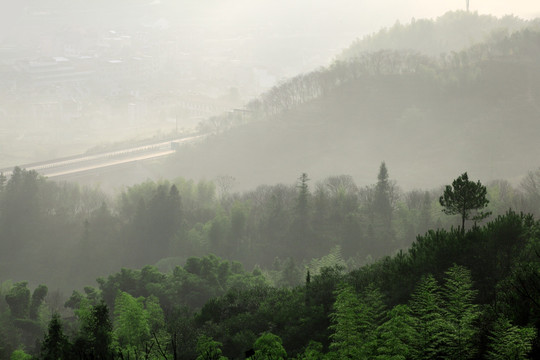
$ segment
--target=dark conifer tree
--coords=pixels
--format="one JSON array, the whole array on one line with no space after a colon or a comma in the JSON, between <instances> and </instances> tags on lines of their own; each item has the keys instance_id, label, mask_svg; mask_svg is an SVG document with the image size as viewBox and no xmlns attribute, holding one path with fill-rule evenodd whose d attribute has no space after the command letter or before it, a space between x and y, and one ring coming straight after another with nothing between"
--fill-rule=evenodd
<instances>
[{"instance_id":1,"label":"dark conifer tree","mask_svg":"<svg viewBox=\"0 0 540 360\"><path fill-rule=\"evenodd\" d=\"M41 359L46 360L59 360L70 359L70 344L68 338L64 333L62 323L59 314L55 313L49 323L48 327L48 331L42 343L41 352Z\"/></svg>"},{"instance_id":2,"label":"dark conifer tree","mask_svg":"<svg viewBox=\"0 0 540 360\"><path fill-rule=\"evenodd\" d=\"M391 194L391 185L389 181L389 177L385 162L382 162L380 166L379 172L377 178L378 180L375 189L374 200L373 207L375 215L379 217L382 221L385 226L389 226L391 222L392 216L392 208L390 196Z\"/></svg>"},{"instance_id":3,"label":"dark conifer tree","mask_svg":"<svg viewBox=\"0 0 540 360\"><path fill-rule=\"evenodd\" d=\"M444 207L443 212L449 215L453 215L460 214L462 222L461 229L463 234L466 232L464 227L465 221L471 219L477 221L485 218L490 215L490 211L486 213L479 211L487 206L489 202L486 197L487 195L487 189L478 181L475 183L469 180L466 172L453 181L452 185L447 185L442 196L439 199L440 205ZM471 218L471 214L474 209L476 211L476 215Z\"/></svg>"}]
</instances>

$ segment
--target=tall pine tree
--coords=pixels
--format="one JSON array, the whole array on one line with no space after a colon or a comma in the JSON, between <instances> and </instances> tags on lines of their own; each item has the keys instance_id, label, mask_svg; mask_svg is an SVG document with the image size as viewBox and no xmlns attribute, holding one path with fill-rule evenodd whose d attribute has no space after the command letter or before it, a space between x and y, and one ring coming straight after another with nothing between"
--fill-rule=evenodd
<instances>
[{"instance_id":1,"label":"tall pine tree","mask_svg":"<svg viewBox=\"0 0 540 360\"><path fill-rule=\"evenodd\" d=\"M447 359L465 360L473 358L477 352L477 331L476 322L481 314L478 305L473 303L478 292L472 288L472 278L469 270L462 266L453 265L446 273L445 283L442 292L444 300L443 317L444 315L444 333L441 348L446 354Z\"/></svg>"}]
</instances>

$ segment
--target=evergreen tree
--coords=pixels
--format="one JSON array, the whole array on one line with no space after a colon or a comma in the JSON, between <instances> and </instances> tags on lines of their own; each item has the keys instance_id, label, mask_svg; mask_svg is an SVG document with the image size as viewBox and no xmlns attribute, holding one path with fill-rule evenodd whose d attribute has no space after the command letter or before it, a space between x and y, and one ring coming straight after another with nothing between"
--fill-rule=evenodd
<instances>
[{"instance_id":1,"label":"evergreen tree","mask_svg":"<svg viewBox=\"0 0 540 360\"><path fill-rule=\"evenodd\" d=\"M432 275L428 275L421 280L415 291L411 296L410 306L414 320L414 327L415 331L412 346L412 350L413 358L426 360L436 358L439 352L439 347L444 330L442 309L441 308L442 302L439 285L436 280Z\"/></svg>"},{"instance_id":2,"label":"evergreen tree","mask_svg":"<svg viewBox=\"0 0 540 360\"><path fill-rule=\"evenodd\" d=\"M300 182L297 186L299 191L297 199L297 203L296 208L299 218L307 218L308 210L308 199L310 195L308 184L309 179L306 173L302 173L301 177L298 179Z\"/></svg>"},{"instance_id":3,"label":"evergreen tree","mask_svg":"<svg viewBox=\"0 0 540 360\"><path fill-rule=\"evenodd\" d=\"M342 283L336 292L336 299L334 303L334 310L330 317L333 323L329 328L335 332L330 336L332 341L330 345L330 349L336 352L342 359L358 359L360 355L360 349L359 345L363 342L361 328L366 326L366 324L362 324L359 316L359 312L361 308L361 304L356 293L354 291L351 286Z\"/></svg>"},{"instance_id":4,"label":"evergreen tree","mask_svg":"<svg viewBox=\"0 0 540 360\"><path fill-rule=\"evenodd\" d=\"M533 342L536 337L536 330L533 328L522 328L512 325L510 321L504 317L500 317L495 324L493 331L491 332L489 348L487 356L488 360L515 360L528 359L527 354L531 351Z\"/></svg>"},{"instance_id":5,"label":"evergreen tree","mask_svg":"<svg viewBox=\"0 0 540 360\"><path fill-rule=\"evenodd\" d=\"M389 181L389 177L387 168L385 162L382 162L378 173L373 202L374 213L381 219L384 226L389 226L391 222L392 218L391 190L391 185Z\"/></svg>"},{"instance_id":6,"label":"evergreen tree","mask_svg":"<svg viewBox=\"0 0 540 360\"><path fill-rule=\"evenodd\" d=\"M476 290L472 289L472 282L471 275L469 270L461 266L454 265L446 273L445 284L442 291L445 305L443 309L444 321L444 334L441 346L442 350L447 354L446 358L460 360L474 358L477 351L476 345L477 339L477 333L476 322L480 315L480 312L477 305L473 303L477 294Z\"/></svg>"},{"instance_id":7,"label":"evergreen tree","mask_svg":"<svg viewBox=\"0 0 540 360\"><path fill-rule=\"evenodd\" d=\"M376 257L384 255L387 250L387 245L393 241L395 237L394 231L392 226L394 193L395 190L393 184L390 182L387 168L385 162L382 161L377 178L377 183L373 189L372 198L369 203L370 207L370 214L371 220L368 225L367 234L371 244L367 251L371 255Z\"/></svg>"},{"instance_id":8,"label":"evergreen tree","mask_svg":"<svg viewBox=\"0 0 540 360\"><path fill-rule=\"evenodd\" d=\"M453 181L452 185L447 185L442 196L439 199L440 205L444 207L443 212L449 215L461 215L462 224L461 228L463 235L465 231L464 227L465 221L471 219L471 211L476 210L476 215L472 219L476 221L483 219L490 215L490 211L485 213L478 210L485 208L489 202L486 197L487 193L487 189L478 181L475 183L469 180L466 172Z\"/></svg>"},{"instance_id":9,"label":"evergreen tree","mask_svg":"<svg viewBox=\"0 0 540 360\"><path fill-rule=\"evenodd\" d=\"M85 359L89 358L97 360L109 360L113 359L114 355L112 344L113 337L112 326L109 316L109 310L106 303L102 302L94 306L84 309L78 312L82 323L79 335L74 344L74 353L81 358Z\"/></svg>"},{"instance_id":10,"label":"evergreen tree","mask_svg":"<svg viewBox=\"0 0 540 360\"><path fill-rule=\"evenodd\" d=\"M59 314L55 313L49 323L48 331L42 343L41 352L41 359L46 360L66 360L70 359L70 344L68 338L63 332L63 328Z\"/></svg>"},{"instance_id":11,"label":"evergreen tree","mask_svg":"<svg viewBox=\"0 0 540 360\"><path fill-rule=\"evenodd\" d=\"M299 184L297 185L298 191L296 202L295 211L292 224L291 232L293 243L295 245L288 244L289 249L293 254L295 259L300 260L308 256L309 251L313 251L314 246L310 246L310 237L311 233L310 224L310 204L309 200L311 195L309 190L308 183L309 179L306 173L303 173L299 179Z\"/></svg>"},{"instance_id":12,"label":"evergreen tree","mask_svg":"<svg viewBox=\"0 0 540 360\"><path fill-rule=\"evenodd\" d=\"M415 332L414 328L415 324L410 309L407 305L398 305L389 311L388 315L389 319L377 329L378 336L377 359L384 360L390 359L397 360L412 359L412 353L411 345L413 341Z\"/></svg>"},{"instance_id":13,"label":"evergreen tree","mask_svg":"<svg viewBox=\"0 0 540 360\"><path fill-rule=\"evenodd\" d=\"M3 191L2 201L0 203L0 230L0 260L7 261L21 255L21 251L29 241L35 241L40 238L40 225L42 224L43 202L43 194L42 187L45 180L34 170L29 171L15 167L11 176L7 182Z\"/></svg>"},{"instance_id":14,"label":"evergreen tree","mask_svg":"<svg viewBox=\"0 0 540 360\"><path fill-rule=\"evenodd\" d=\"M361 353L364 358L373 358L377 352L378 345L377 334L377 328L383 324L386 314L386 310L383 297L379 289L374 286L374 284L369 284L363 292L361 300L361 306L358 315L360 318L360 331L362 335L362 340L360 344Z\"/></svg>"}]
</instances>

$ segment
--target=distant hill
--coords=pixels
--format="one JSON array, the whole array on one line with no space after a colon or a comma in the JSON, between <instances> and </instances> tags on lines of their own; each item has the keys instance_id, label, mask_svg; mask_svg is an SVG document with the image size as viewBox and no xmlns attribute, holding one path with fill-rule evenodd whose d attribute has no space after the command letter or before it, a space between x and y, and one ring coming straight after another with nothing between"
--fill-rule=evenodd
<instances>
[{"instance_id":1,"label":"distant hill","mask_svg":"<svg viewBox=\"0 0 540 360\"><path fill-rule=\"evenodd\" d=\"M484 180L504 178L512 180L539 166L540 106L540 34L533 27L481 43L459 52L433 57L410 51L383 50L362 55L346 61L338 61L327 68L311 73L298 76L276 87L248 105L250 123L224 130L234 114L206 123L221 131L200 146L182 151L167 165L167 175L212 178L224 174L234 176L240 185L252 187L260 183L290 182L306 171L312 179L320 179L332 174L351 174L360 185L372 183L378 164L385 160L392 178L405 188L438 186L462 171L467 171ZM484 19L471 14L471 19Z\"/></svg>"},{"instance_id":2,"label":"distant hill","mask_svg":"<svg viewBox=\"0 0 540 360\"><path fill-rule=\"evenodd\" d=\"M382 29L377 32L359 39L354 42L337 57L338 60L348 60L359 56L365 52L373 52L385 49L400 50L413 50L424 54L436 56L454 51L461 51L480 42L488 41L509 35L526 27L539 26L538 20L528 21L509 15L501 18L462 11L448 12L435 20L427 19L411 20L410 24L404 25L398 22L391 27Z\"/></svg>"}]
</instances>

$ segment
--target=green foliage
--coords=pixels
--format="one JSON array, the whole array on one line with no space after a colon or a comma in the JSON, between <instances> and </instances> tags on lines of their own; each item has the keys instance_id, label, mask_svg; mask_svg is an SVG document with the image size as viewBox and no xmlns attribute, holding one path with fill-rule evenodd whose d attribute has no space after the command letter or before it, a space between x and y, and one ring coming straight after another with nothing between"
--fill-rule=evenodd
<instances>
[{"instance_id":1,"label":"green foliage","mask_svg":"<svg viewBox=\"0 0 540 360\"><path fill-rule=\"evenodd\" d=\"M222 344L218 342L211 339L211 338L201 334L197 341L197 356L196 360L226 360L226 357L222 356L222 352L220 348Z\"/></svg>"},{"instance_id":2,"label":"green foliage","mask_svg":"<svg viewBox=\"0 0 540 360\"><path fill-rule=\"evenodd\" d=\"M361 355L359 346L362 342L363 335L361 331L365 329L367 324L361 322L366 320L360 317L361 305L357 295L349 285L341 284L339 289L336 292L336 299L334 305L334 310L331 316L332 324L330 328L334 331L331 336L332 342L330 345L330 349L335 351L341 358L360 358Z\"/></svg>"},{"instance_id":3,"label":"green foliage","mask_svg":"<svg viewBox=\"0 0 540 360\"><path fill-rule=\"evenodd\" d=\"M83 294L74 292L66 304L80 307L75 311L80 323L79 329L73 328L75 335L69 358L110 358L114 356L128 358L206 358L239 357L255 343L255 358L283 358L314 359L372 358L377 359L467 359L480 357L505 358L511 352L520 359L534 351L534 329L525 327L539 318L534 301L537 282L538 256L535 251L540 243L540 225L530 217L509 212L481 228L477 227L463 235L456 230L431 232L419 238L409 253L400 252L343 276L341 267L323 267L318 274L310 275L304 286L277 289L258 282L260 271L245 272L240 263L225 261L214 255L201 258L190 258L183 267L176 267L172 273L164 274L149 266L139 270L124 270L98 281L100 289L86 287ZM0 311L0 333L7 334L11 326L21 332L21 343L42 332L37 323L27 318L19 319L3 316ZM43 345L42 357L69 347L58 316L51 320ZM496 312L481 312L477 301L483 299L481 304L496 304L483 307L512 317L512 322L494 326L491 320ZM114 307L114 330L108 317L108 308L100 299L112 299ZM196 315L181 305L194 304L198 301L205 303ZM24 283L19 283L17 292L10 288L2 291L30 294ZM482 274L481 280L477 289L473 284L473 274ZM35 297L38 301L45 287L39 287ZM445 278L440 287L436 278ZM7 300L0 307L8 308ZM409 298L409 305L402 305ZM265 334L257 340L257 334Z\"/></svg>"},{"instance_id":4,"label":"green foliage","mask_svg":"<svg viewBox=\"0 0 540 360\"><path fill-rule=\"evenodd\" d=\"M84 251L92 249L100 237L117 243L117 254L133 245L127 240L139 226L160 224L160 220L145 213L152 210L164 216L166 209L180 211L163 223L176 245L184 246L190 235L190 223L195 225L192 251L201 252L214 238L218 252L241 261L226 261L216 255L192 256L188 251L174 258L170 271L164 274L148 264L141 269L124 269L98 280L99 288L85 287L83 292L74 292L65 305L74 309L81 326L66 320L66 329L74 334L72 351L75 357L123 356L172 357L194 358L198 334L204 334L221 343L224 355L237 358L253 344L258 335L271 332L280 338L289 355L308 358L357 356L363 358L423 358L438 357L463 359L484 357L488 348L495 355L495 345L486 344L494 314L504 314L519 330L540 322L540 307L538 303L540 227L534 217L509 211L482 227L475 227L464 234L457 230L437 229L417 237L410 249L375 261L348 274L342 274L346 264L359 264L363 260L349 249L369 249L374 258L408 242L420 227L435 223L431 209L435 206L433 194L420 191L408 193L402 198L394 197L384 163L376 185L359 190L347 176L332 177L319 184L312 195L301 177L300 188L283 186L263 187L250 193L232 195L218 204L203 185L204 205L196 202L195 185L149 184L127 192L123 211L100 202L83 216L68 217L84 245L64 245ZM41 285L31 294L26 281L10 286L2 286L0 302L0 357L7 357L17 348L31 349L43 331L38 315L43 312L48 287ZM35 184L39 197L53 208L44 207L36 213L46 227L62 229L67 224L58 222L71 207L63 201L61 206L47 198L47 190L55 189L53 185L21 172L13 184L30 191ZM396 233L396 243L372 240L385 238L375 224L382 221L382 211L374 211L378 191L386 195L393 206L388 228ZM517 191L510 191L499 184L490 186L490 196L500 212L504 204L526 202ZM294 237L300 214L299 206L306 195L306 228L312 232L308 238ZM116 259L104 252L116 264L144 259L129 254ZM519 346L535 355L539 351L532 339ZM304 286L297 286L301 283L306 267L310 275ZM64 189L53 194L78 194L74 189ZM109 307L114 315L114 332L108 317ZM266 276L284 289L269 287ZM347 325L347 312L353 313L351 326ZM441 219L438 224L450 225L452 220ZM311 340L323 346L305 347ZM268 270L272 260L277 258L274 270ZM259 262L252 272L243 270ZM336 289L342 281L350 285ZM164 241L160 246L164 249L170 245ZM521 337L528 340L528 329ZM142 232L136 241L144 241Z\"/></svg>"},{"instance_id":5,"label":"green foliage","mask_svg":"<svg viewBox=\"0 0 540 360\"><path fill-rule=\"evenodd\" d=\"M109 310L106 304L102 302L91 307L88 303L82 302L81 307L77 313L80 321L80 330L77 337L74 342L73 347L73 352L83 358L108 359L112 357L114 353L113 346L113 329L109 315Z\"/></svg>"},{"instance_id":6,"label":"green foliage","mask_svg":"<svg viewBox=\"0 0 540 360\"><path fill-rule=\"evenodd\" d=\"M360 297L356 294L350 285L342 284L336 292L336 300L334 304L334 310L331 317L333 323L329 328L335 332L330 336L332 340L329 348L340 358L373 358L377 353L378 349L377 328L382 324L385 313L383 297L379 290L371 285L364 290Z\"/></svg>"},{"instance_id":7,"label":"green foliage","mask_svg":"<svg viewBox=\"0 0 540 360\"><path fill-rule=\"evenodd\" d=\"M302 173L301 177L298 180L297 188L298 192L296 199L296 204L294 210L294 214L290 230L291 241L305 245L309 244L312 231L311 224L311 211L312 213L311 195L308 184L309 179L306 173ZM299 260L303 258L302 254L298 252L301 248L295 246L290 252L292 258Z\"/></svg>"},{"instance_id":8,"label":"green foliage","mask_svg":"<svg viewBox=\"0 0 540 360\"><path fill-rule=\"evenodd\" d=\"M415 332L412 347L413 358L418 359L433 359L440 353L440 344L442 339L444 328L444 321L441 307L442 302L439 285L432 275L427 275L421 280L413 294L411 296L410 307L415 320L414 326Z\"/></svg>"},{"instance_id":9,"label":"green foliage","mask_svg":"<svg viewBox=\"0 0 540 360\"><path fill-rule=\"evenodd\" d=\"M150 339L150 329L148 315L144 308L143 298L136 299L128 293L120 291L116 297L114 315L115 315L114 330L116 336L121 346L129 346L137 348L138 347L142 348L145 342Z\"/></svg>"},{"instance_id":10,"label":"green foliage","mask_svg":"<svg viewBox=\"0 0 540 360\"><path fill-rule=\"evenodd\" d=\"M11 355L10 360L31 360L32 358L32 356L28 354L23 350L15 350Z\"/></svg>"},{"instance_id":11,"label":"green foliage","mask_svg":"<svg viewBox=\"0 0 540 360\"><path fill-rule=\"evenodd\" d=\"M265 333L258 338L255 342L253 346L255 353L250 359L255 360L283 360L287 358L287 354L285 350L282 345L282 341L280 337L275 335L271 333Z\"/></svg>"},{"instance_id":12,"label":"green foliage","mask_svg":"<svg viewBox=\"0 0 540 360\"><path fill-rule=\"evenodd\" d=\"M49 323L47 332L41 346L41 359L46 360L64 360L70 359L70 347L71 345L67 337L64 333L62 323L59 315L56 312L52 317Z\"/></svg>"},{"instance_id":13,"label":"green foliage","mask_svg":"<svg viewBox=\"0 0 540 360\"><path fill-rule=\"evenodd\" d=\"M288 287L293 287L297 285L301 282L301 277L302 275L296 266L293 258L287 258L283 264L279 280L277 282L277 286Z\"/></svg>"},{"instance_id":14,"label":"green foliage","mask_svg":"<svg viewBox=\"0 0 540 360\"><path fill-rule=\"evenodd\" d=\"M391 186L389 182L389 177L385 162L382 162L378 173L373 202L373 210L380 218L384 226L390 226L392 215L391 192Z\"/></svg>"},{"instance_id":15,"label":"green foliage","mask_svg":"<svg viewBox=\"0 0 540 360\"><path fill-rule=\"evenodd\" d=\"M33 236L39 236L38 229L42 223L41 220L43 209L43 200L40 193L43 189L44 179L38 175L36 171L29 171L15 167L11 176L5 186L5 190L0 203L0 226L2 229L2 242L0 242L0 257L4 262L10 259L6 256L20 256L25 242L29 240Z\"/></svg>"},{"instance_id":16,"label":"green foliage","mask_svg":"<svg viewBox=\"0 0 540 360\"><path fill-rule=\"evenodd\" d=\"M489 201L486 197L487 193L487 189L479 181L476 183L469 181L467 173L465 172L452 182L452 185L447 185L442 196L439 199L440 205L444 207L443 212L449 215L461 214L462 224L462 233L464 233L465 220L471 219L471 212L476 209L477 213L472 219L476 221L483 219L491 214L489 212L485 213L477 211L484 208L488 205Z\"/></svg>"},{"instance_id":17,"label":"green foliage","mask_svg":"<svg viewBox=\"0 0 540 360\"><path fill-rule=\"evenodd\" d=\"M43 285L39 285L34 291L32 295L31 301L29 309L29 315L30 319L35 320L39 319L38 318L38 312L39 308L43 302L48 292L48 290L47 286Z\"/></svg>"},{"instance_id":18,"label":"green foliage","mask_svg":"<svg viewBox=\"0 0 540 360\"><path fill-rule=\"evenodd\" d=\"M157 185L157 187L150 186L149 193L139 197L138 203L135 211L129 210L129 224L126 229L127 241L131 247L138 249L137 253L129 252L126 260L132 263L140 266L150 263L154 263L165 256L168 252L173 236L180 230L181 220L181 201L177 186L166 183ZM128 207L129 200L127 196L123 196L124 207Z\"/></svg>"},{"instance_id":19,"label":"green foliage","mask_svg":"<svg viewBox=\"0 0 540 360\"><path fill-rule=\"evenodd\" d=\"M532 343L536 337L536 330L532 328L521 328L512 324L508 319L501 317L496 322L490 336L490 350L488 351L487 358L491 360L508 359L516 360L523 359L527 359L528 354L532 348Z\"/></svg>"},{"instance_id":20,"label":"green foliage","mask_svg":"<svg viewBox=\"0 0 540 360\"><path fill-rule=\"evenodd\" d=\"M15 318L24 319L29 316L30 302L30 291L27 287L28 282L18 282L13 285L9 292L5 295L5 299L10 308L12 316Z\"/></svg>"},{"instance_id":21,"label":"green foliage","mask_svg":"<svg viewBox=\"0 0 540 360\"><path fill-rule=\"evenodd\" d=\"M445 283L442 292L444 303L443 313L444 319L444 332L441 344L442 352L446 353L446 358L451 359L467 359L474 358L477 351L478 334L478 329L476 323L480 315L480 311L478 305L474 304L478 291L473 289L472 278L469 270L461 266L454 265L446 273Z\"/></svg>"},{"instance_id":22,"label":"green foliage","mask_svg":"<svg viewBox=\"0 0 540 360\"><path fill-rule=\"evenodd\" d=\"M147 314L150 330L151 332L156 333L165 327L165 320L163 311L160 305L159 300L156 296L152 295L146 299L145 304L145 309Z\"/></svg>"},{"instance_id":23,"label":"green foliage","mask_svg":"<svg viewBox=\"0 0 540 360\"><path fill-rule=\"evenodd\" d=\"M328 267L340 267L345 268L346 264L343 258L340 244L332 248L328 254L320 258L315 258L310 261L308 268L312 275L316 275L320 273L321 269Z\"/></svg>"},{"instance_id":24,"label":"green foliage","mask_svg":"<svg viewBox=\"0 0 540 360\"><path fill-rule=\"evenodd\" d=\"M323 360L324 356L323 351L323 347L321 343L313 341L310 341L303 353L298 355L296 359L299 360Z\"/></svg>"},{"instance_id":25,"label":"green foliage","mask_svg":"<svg viewBox=\"0 0 540 360\"><path fill-rule=\"evenodd\" d=\"M388 320L377 328L378 340L377 342L378 346L376 350L377 355L376 359L391 359L395 360L402 359L411 359L413 351L412 346L415 336L415 319L412 317L410 309L407 305L397 305L388 312Z\"/></svg>"}]
</instances>

